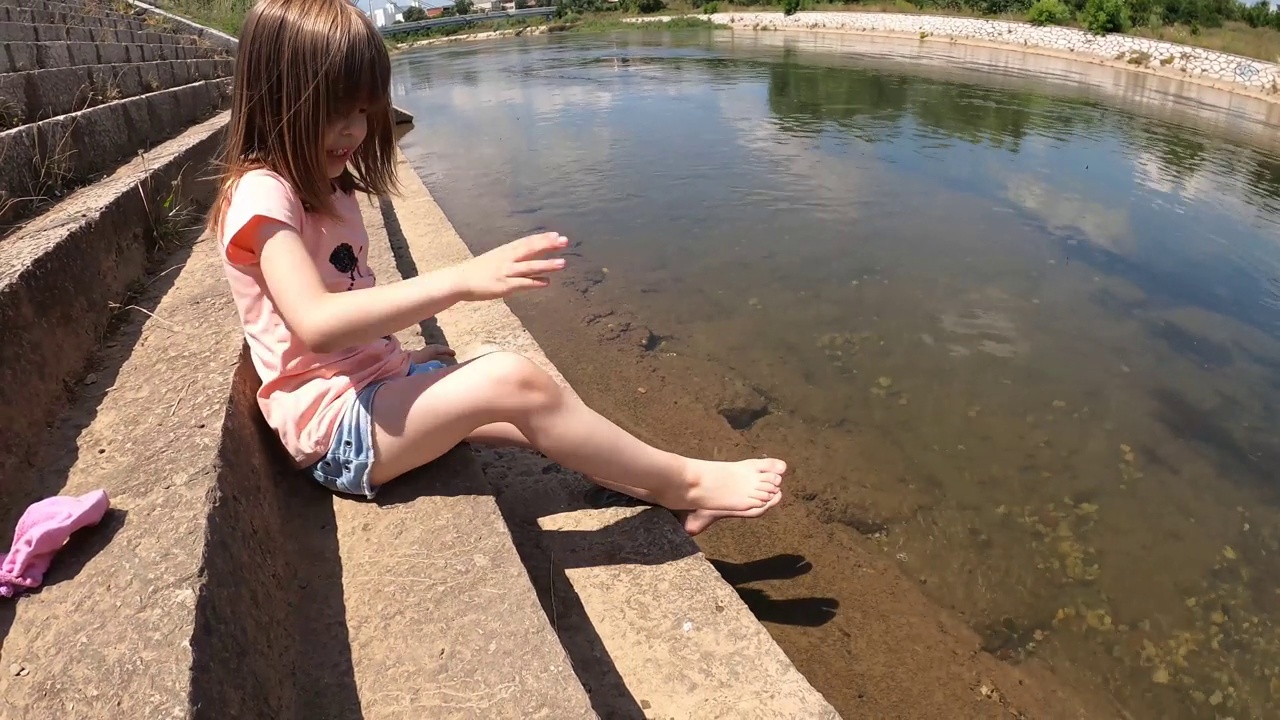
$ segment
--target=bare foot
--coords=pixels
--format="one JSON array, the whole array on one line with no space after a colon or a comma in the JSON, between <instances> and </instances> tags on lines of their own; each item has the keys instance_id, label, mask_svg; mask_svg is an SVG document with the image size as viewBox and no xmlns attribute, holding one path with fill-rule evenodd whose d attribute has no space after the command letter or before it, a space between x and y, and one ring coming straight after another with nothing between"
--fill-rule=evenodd
<instances>
[{"instance_id":1,"label":"bare foot","mask_svg":"<svg viewBox=\"0 0 1280 720\"><path fill-rule=\"evenodd\" d=\"M786 464L780 460L767 458L734 462L690 461L690 483L683 502L667 505L673 509L706 510L725 512L739 512L763 509L779 493L783 475L786 471Z\"/></svg>"},{"instance_id":2,"label":"bare foot","mask_svg":"<svg viewBox=\"0 0 1280 720\"><path fill-rule=\"evenodd\" d=\"M780 489L764 506L750 510L742 511L726 511L704 510L682 511L676 513L688 535L695 536L706 530L717 521L727 518L754 518L759 517L779 503L783 497Z\"/></svg>"}]
</instances>

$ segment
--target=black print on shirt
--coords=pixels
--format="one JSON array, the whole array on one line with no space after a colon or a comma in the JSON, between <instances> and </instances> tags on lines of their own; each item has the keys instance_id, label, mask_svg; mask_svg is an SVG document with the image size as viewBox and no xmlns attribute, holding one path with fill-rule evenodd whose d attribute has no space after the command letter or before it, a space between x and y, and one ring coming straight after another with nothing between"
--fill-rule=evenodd
<instances>
[{"instance_id":1,"label":"black print on shirt","mask_svg":"<svg viewBox=\"0 0 1280 720\"><path fill-rule=\"evenodd\" d=\"M359 270L357 256L351 245L347 243L340 243L330 254L329 261L336 270L349 276L350 280L348 290L353 289L355 280L357 276L363 277Z\"/></svg>"}]
</instances>

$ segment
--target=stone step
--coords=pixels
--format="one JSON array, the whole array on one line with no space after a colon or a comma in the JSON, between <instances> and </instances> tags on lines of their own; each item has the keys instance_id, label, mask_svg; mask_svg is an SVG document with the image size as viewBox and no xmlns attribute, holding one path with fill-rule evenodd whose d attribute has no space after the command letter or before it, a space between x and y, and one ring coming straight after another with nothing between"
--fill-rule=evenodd
<instances>
[{"instance_id":1,"label":"stone step","mask_svg":"<svg viewBox=\"0 0 1280 720\"><path fill-rule=\"evenodd\" d=\"M32 71L0 75L0 131L115 101L135 97L160 89L170 89L202 80L231 77L235 63L230 59L205 59L95 65Z\"/></svg>"},{"instance_id":2,"label":"stone step","mask_svg":"<svg viewBox=\"0 0 1280 720\"><path fill-rule=\"evenodd\" d=\"M0 46L0 74L23 72L35 70L105 64L151 62L163 60L186 60L231 57L224 51L216 48L188 45L172 45L128 43L54 42L13 42Z\"/></svg>"},{"instance_id":3,"label":"stone step","mask_svg":"<svg viewBox=\"0 0 1280 720\"><path fill-rule=\"evenodd\" d=\"M0 22L0 43L43 42L58 42L126 43L174 45L193 45L197 43L197 39L191 36L145 31L119 30L112 28L96 28L67 25L31 24L16 22Z\"/></svg>"},{"instance_id":4,"label":"stone step","mask_svg":"<svg viewBox=\"0 0 1280 720\"><path fill-rule=\"evenodd\" d=\"M137 8L145 13L145 17L157 27L165 27L170 28L170 32L189 35L198 38L201 44L209 45L234 52L238 42L236 38L223 32L197 23L138 0L130 0L130 4Z\"/></svg>"},{"instance_id":5,"label":"stone step","mask_svg":"<svg viewBox=\"0 0 1280 720\"><path fill-rule=\"evenodd\" d=\"M602 717L837 719L837 712L801 674L733 590L716 572L668 511L649 508L592 508L586 501L588 484L534 453L485 451L485 470L522 557L582 681L590 689L593 705ZM400 262L423 273L469 259L470 252L401 153L398 158L402 194L384 202L383 214L393 217L407 255ZM439 326L462 356L479 344L496 344L532 357L563 382L541 349L504 302L457 305L439 315Z\"/></svg>"},{"instance_id":6,"label":"stone step","mask_svg":"<svg viewBox=\"0 0 1280 720\"><path fill-rule=\"evenodd\" d=\"M98 375L52 433L28 429L48 447L32 483L0 486L1 532L10 531L18 509L38 497L105 489L116 508L100 527L85 531L61 553L50 573L53 584L15 604L0 663L20 671L0 674L6 720L265 717L289 720L426 717L587 719L597 717L541 607L487 485L471 453L461 448L383 492L375 503L335 497L286 464L256 405L257 377L246 355L213 240L205 239L153 266L174 269L153 276L124 312L128 315L97 358ZM396 274L388 240L376 219L370 223L372 263L386 277Z\"/></svg>"},{"instance_id":7,"label":"stone step","mask_svg":"<svg viewBox=\"0 0 1280 720\"><path fill-rule=\"evenodd\" d=\"M404 717L581 719L597 717L541 607L490 490L470 452L461 448L385 488L374 503L336 497L332 506L341 565L351 668L356 692L324 678L343 677L339 669L315 665L312 705L298 708L300 717L377 720L399 720ZM378 205L362 203L369 237L370 266L386 282L400 277ZM421 341L403 332L405 344Z\"/></svg>"},{"instance_id":8,"label":"stone step","mask_svg":"<svg viewBox=\"0 0 1280 720\"><path fill-rule=\"evenodd\" d=\"M0 524L9 520L2 515L37 498L33 479L48 428L65 405L66 389L79 381L86 358L97 344L130 286L142 277L148 251L172 240L175 226L200 222L182 214L192 206L190 198L209 193L208 166L217 151L226 117L224 113L195 126L129 162L99 182L72 193L59 204L0 241L0 324L10 341L0 344L0 476L6 480L0 484ZM102 387L112 384L104 377Z\"/></svg>"},{"instance_id":9,"label":"stone step","mask_svg":"<svg viewBox=\"0 0 1280 720\"><path fill-rule=\"evenodd\" d=\"M107 28L121 30L144 31L148 30L147 24L141 19L110 16L85 15L73 10L52 10L17 8L0 5L0 22L21 23L44 25L64 25L89 28Z\"/></svg>"},{"instance_id":10,"label":"stone step","mask_svg":"<svg viewBox=\"0 0 1280 720\"><path fill-rule=\"evenodd\" d=\"M0 223L10 223L29 214L36 208L64 195L70 189L84 184L98 174L108 171L124 158L178 134L191 124L223 108L229 100L231 79L203 81L118 101L0 132L0 153L6 160L0 167Z\"/></svg>"},{"instance_id":11,"label":"stone step","mask_svg":"<svg viewBox=\"0 0 1280 720\"><path fill-rule=\"evenodd\" d=\"M55 561L48 587L15 603L0 662L19 671L0 674L6 720L151 718L398 719L410 717L563 719L595 718L545 618L478 470L463 451L447 457L415 481L419 496L402 495L374 504L336 498L286 466L255 405L256 376L246 356L213 241L204 239L189 254L167 260L177 268L135 299L139 307L100 359L108 376L100 378L51 436L52 461L40 487L45 495L106 489L116 508L102 526L84 532Z\"/></svg>"},{"instance_id":12,"label":"stone step","mask_svg":"<svg viewBox=\"0 0 1280 720\"><path fill-rule=\"evenodd\" d=\"M115 6L104 3L61 2L57 0L4 0L0 5L17 10L37 10L45 12L78 14L87 16L120 19L139 19L135 13L123 13L110 9Z\"/></svg>"},{"instance_id":13,"label":"stone step","mask_svg":"<svg viewBox=\"0 0 1280 720\"><path fill-rule=\"evenodd\" d=\"M293 709L311 688L293 683L317 659L314 644L345 631L335 542L315 542L287 522L325 533L323 495L291 496L303 484L283 482L278 457L257 424L254 371L239 359L243 341L212 241L206 241L166 259L174 271L152 277L96 361L102 373L52 432L45 432L47 460L35 489L40 496L106 490L114 509L99 527L84 530L58 555L42 592L19 599L8 608L0 663L20 671L0 673L5 720L144 718L299 718ZM299 608L324 616L324 624L301 626ZM4 509L17 499L4 487Z\"/></svg>"}]
</instances>

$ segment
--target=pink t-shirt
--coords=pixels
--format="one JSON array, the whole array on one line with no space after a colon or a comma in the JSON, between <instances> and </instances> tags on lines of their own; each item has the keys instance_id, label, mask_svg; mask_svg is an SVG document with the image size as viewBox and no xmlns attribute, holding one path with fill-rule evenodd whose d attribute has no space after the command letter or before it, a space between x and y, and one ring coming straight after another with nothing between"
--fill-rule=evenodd
<instances>
[{"instance_id":1,"label":"pink t-shirt","mask_svg":"<svg viewBox=\"0 0 1280 720\"><path fill-rule=\"evenodd\" d=\"M254 170L242 176L229 198L219 234L224 267L254 364L263 383L257 395L262 414L301 468L311 464L327 453L338 421L359 390L371 382L409 373L410 356L393 337L329 353L314 353L289 329L266 291L258 263L260 248L247 230L264 218L284 223L298 231L329 291L338 292L367 288L376 283L367 261L368 240L356 196L334 193L336 218L305 212L300 199L282 176L267 170Z\"/></svg>"}]
</instances>

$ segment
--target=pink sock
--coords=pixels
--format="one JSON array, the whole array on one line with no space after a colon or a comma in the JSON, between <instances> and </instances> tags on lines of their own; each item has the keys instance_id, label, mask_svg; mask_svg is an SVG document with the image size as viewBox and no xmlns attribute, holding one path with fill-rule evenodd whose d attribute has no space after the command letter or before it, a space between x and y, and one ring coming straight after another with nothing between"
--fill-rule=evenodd
<instances>
[{"instance_id":1,"label":"pink sock","mask_svg":"<svg viewBox=\"0 0 1280 720\"><path fill-rule=\"evenodd\" d=\"M12 546L0 566L0 596L11 597L28 589L38 587L53 558L75 531L99 523L110 505L105 491L97 490L78 497L56 496L34 503L22 515L17 525Z\"/></svg>"}]
</instances>

